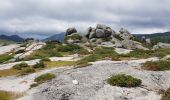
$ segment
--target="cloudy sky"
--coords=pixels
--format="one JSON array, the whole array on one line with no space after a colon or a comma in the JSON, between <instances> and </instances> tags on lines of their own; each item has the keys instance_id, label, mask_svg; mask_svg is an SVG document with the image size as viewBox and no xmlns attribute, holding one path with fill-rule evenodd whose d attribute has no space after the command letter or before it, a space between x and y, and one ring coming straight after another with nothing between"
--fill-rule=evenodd
<instances>
[{"instance_id":1,"label":"cloudy sky","mask_svg":"<svg viewBox=\"0 0 170 100\"><path fill-rule=\"evenodd\" d=\"M64 31L69 27L75 26L79 31L83 31L90 26L94 26L98 23L104 24L108 25L117 31L122 27L126 28L131 32L136 34L160 32L168 31L170 27L170 8L169 3L170 5L170 0L0 0L0 32L15 33L22 33L27 32L25 33L42 34L46 34L54 32L55 33Z\"/></svg>"}]
</instances>

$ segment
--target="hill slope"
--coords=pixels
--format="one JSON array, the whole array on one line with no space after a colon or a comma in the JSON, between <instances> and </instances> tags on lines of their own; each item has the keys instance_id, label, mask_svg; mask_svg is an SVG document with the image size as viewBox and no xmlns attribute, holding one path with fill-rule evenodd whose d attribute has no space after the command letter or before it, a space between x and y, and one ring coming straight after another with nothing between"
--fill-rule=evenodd
<instances>
[{"instance_id":1,"label":"hill slope","mask_svg":"<svg viewBox=\"0 0 170 100\"><path fill-rule=\"evenodd\" d=\"M17 35L13 35L9 36L5 35L0 35L0 39L3 40L11 41L18 42L23 42L21 41L25 40Z\"/></svg>"},{"instance_id":2,"label":"hill slope","mask_svg":"<svg viewBox=\"0 0 170 100\"><path fill-rule=\"evenodd\" d=\"M64 39L65 33L59 33L61 34L56 34L49 37L45 39L42 40L44 41L48 41L53 40L64 41Z\"/></svg>"},{"instance_id":3,"label":"hill slope","mask_svg":"<svg viewBox=\"0 0 170 100\"><path fill-rule=\"evenodd\" d=\"M147 34L135 34L136 37L141 39L144 35L145 37L148 38L149 38L153 41L157 42L170 43L170 32L163 32L165 33L161 33Z\"/></svg>"}]
</instances>

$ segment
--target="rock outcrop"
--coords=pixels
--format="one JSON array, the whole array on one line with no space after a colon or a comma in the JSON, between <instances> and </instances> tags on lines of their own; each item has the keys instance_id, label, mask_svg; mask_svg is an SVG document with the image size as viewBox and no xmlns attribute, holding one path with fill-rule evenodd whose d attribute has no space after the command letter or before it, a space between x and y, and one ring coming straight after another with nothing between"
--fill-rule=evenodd
<instances>
[{"instance_id":1,"label":"rock outcrop","mask_svg":"<svg viewBox=\"0 0 170 100\"><path fill-rule=\"evenodd\" d=\"M85 35L88 39L97 38L106 38L111 36L113 32L113 30L109 27L105 25L98 24L96 27L96 28L89 27L87 30L86 34Z\"/></svg>"},{"instance_id":2,"label":"rock outcrop","mask_svg":"<svg viewBox=\"0 0 170 100\"><path fill-rule=\"evenodd\" d=\"M74 28L68 28L66 31L66 36L70 35L74 33L78 33L77 32L76 28L72 27Z\"/></svg>"},{"instance_id":3,"label":"rock outcrop","mask_svg":"<svg viewBox=\"0 0 170 100\"><path fill-rule=\"evenodd\" d=\"M170 44L164 43L159 42L158 44L153 47L153 51L154 50L161 48L166 49L170 49Z\"/></svg>"}]
</instances>

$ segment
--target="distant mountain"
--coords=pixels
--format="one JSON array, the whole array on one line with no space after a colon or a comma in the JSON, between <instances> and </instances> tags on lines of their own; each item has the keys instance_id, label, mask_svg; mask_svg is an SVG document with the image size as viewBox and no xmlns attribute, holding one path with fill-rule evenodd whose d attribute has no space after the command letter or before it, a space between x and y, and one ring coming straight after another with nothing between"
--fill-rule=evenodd
<instances>
[{"instance_id":1,"label":"distant mountain","mask_svg":"<svg viewBox=\"0 0 170 100\"><path fill-rule=\"evenodd\" d=\"M170 32L163 32L165 33L160 33L146 34L134 34L137 38L142 39L143 36L145 36L145 38L150 38L153 42L157 42L170 43Z\"/></svg>"},{"instance_id":2,"label":"distant mountain","mask_svg":"<svg viewBox=\"0 0 170 100\"><path fill-rule=\"evenodd\" d=\"M56 34L49 37L45 39L42 40L44 41L48 41L55 40L62 41L60 42L64 41L65 33L59 33L61 34Z\"/></svg>"},{"instance_id":3,"label":"distant mountain","mask_svg":"<svg viewBox=\"0 0 170 100\"><path fill-rule=\"evenodd\" d=\"M25 40L17 35L13 35L9 36L5 35L0 35L0 39L5 40L17 42L21 42Z\"/></svg>"}]
</instances>

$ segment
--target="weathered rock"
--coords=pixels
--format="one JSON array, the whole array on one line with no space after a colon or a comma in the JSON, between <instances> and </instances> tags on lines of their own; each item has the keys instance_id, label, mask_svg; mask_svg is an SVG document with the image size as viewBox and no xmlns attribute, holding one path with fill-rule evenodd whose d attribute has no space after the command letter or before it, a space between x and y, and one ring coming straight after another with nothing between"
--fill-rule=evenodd
<instances>
[{"instance_id":1,"label":"weathered rock","mask_svg":"<svg viewBox=\"0 0 170 100\"><path fill-rule=\"evenodd\" d=\"M141 44L141 43L131 40L126 39L122 41L122 44L124 48L134 50L132 49L137 49L148 50L148 48L143 47Z\"/></svg>"},{"instance_id":2,"label":"weathered rock","mask_svg":"<svg viewBox=\"0 0 170 100\"><path fill-rule=\"evenodd\" d=\"M127 29L121 28L119 32L123 34L125 33L130 34L130 33Z\"/></svg>"},{"instance_id":3,"label":"weathered rock","mask_svg":"<svg viewBox=\"0 0 170 100\"><path fill-rule=\"evenodd\" d=\"M68 28L66 31L66 36L69 35L74 34L72 33L77 33L77 32L76 28L72 27L74 28Z\"/></svg>"},{"instance_id":4,"label":"weathered rock","mask_svg":"<svg viewBox=\"0 0 170 100\"><path fill-rule=\"evenodd\" d=\"M89 27L86 32L85 35L86 38L89 38L89 36L92 31L92 27Z\"/></svg>"},{"instance_id":5,"label":"weathered rock","mask_svg":"<svg viewBox=\"0 0 170 100\"><path fill-rule=\"evenodd\" d=\"M105 31L102 29L96 29L96 38L105 38Z\"/></svg>"},{"instance_id":6,"label":"weathered rock","mask_svg":"<svg viewBox=\"0 0 170 100\"><path fill-rule=\"evenodd\" d=\"M166 49L170 49L170 44L164 43L159 42L158 44L153 47L153 51L154 50L161 48Z\"/></svg>"},{"instance_id":7,"label":"weathered rock","mask_svg":"<svg viewBox=\"0 0 170 100\"><path fill-rule=\"evenodd\" d=\"M102 61L94 63L93 64L92 66L76 69L67 70L60 72L55 71L54 73L56 73L57 77L49 82L37 87L37 92L33 94L34 99L31 100L60 100L64 98L64 100L160 100L161 95L157 94L157 92L161 89L165 89L169 88L170 84L170 80L169 79L170 75L170 71L162 72L163 71L158 72L141 70L138 69L134 66L140 66L139 62L140 63L144 61L142 60L137 60L132 61L128 61L126 62L124 61L120 62L106 61ZM121 73L126 74L138 78L142 80L142 85L141 87L131 88L125 88L108 85L106 81L108 77L112 75L123 74ZM71 80L77 80L79 84L78 85L74 85ZM150 60L145 60L148 61Z\"/></svg>"}]
</instances>

